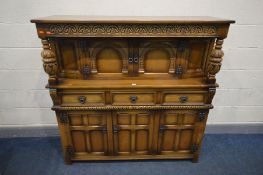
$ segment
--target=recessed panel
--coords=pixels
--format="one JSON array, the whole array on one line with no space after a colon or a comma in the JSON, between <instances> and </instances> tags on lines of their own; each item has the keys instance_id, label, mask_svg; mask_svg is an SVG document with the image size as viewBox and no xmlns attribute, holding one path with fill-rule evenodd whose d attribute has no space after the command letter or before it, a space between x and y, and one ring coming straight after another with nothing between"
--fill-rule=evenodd
<instances>
[{"instance_id":1,"label":"recessed panel","mask_svg":"<svg viewBox=\"0 0 263 175\"><path fill-rule=\"evenodd\" d=\"M120 55L117 50L116 50L112 48L103 48L98 54L96 58L96 64L98 73L121 73L122 71L122 59Z\"/></svg>"},{"instance_id":2,"label":"recessed panel","mask_svg":"<svg viewBox=\"0 0 263 175\"><path fill-rule=\"evenodd\" d=\"M88 117L88 124L91 125L102 125L103 123L103 115L89 114Z\"/></svg>"},{"instance_id":3,"label":"recessed panel","mask_svg":"<svg viewBox=\"0 0 263 175\"><path fill-rule=\"evenodd\" d=\"M150 119L150 118L149 114L145 114L141 113L143 114L137 114L136 117L136 124L139 125L149 125Z\"/></svg>"},{"instance_id":4,"label":"recessed panel","mask_svg":"<svg viewBox=\"0 0 263 175\"><path fill-rule=\"evenodd\" d=\"M174 113L167 113L165 114L164 115L164 119L163 124L169 124L167 125L171 124L169 125L173 124L177 124L178 120L178 114Z\"/></svg>"},{"instance_id":5,"label":"recessed panel","mask_svg":"<svg viewBox=\"0 0 263 175\"><path fill-rule=\"evenodd\" d=\"M162 145L163 151L173 151L174 149L175 137L176 131L174 130L165 130L163 133L162 141Z\"/></svg>"},{"instance_id":6,"label":"recessed panel","mask_svg":"<svg viewBox=\"0 0 263 175\"><path fill-rule=\"evenodd\" d=\"M70 124L73 125L78 126L83 125L83 120L81 115L79 114L71 114L69 118L70 118Z\"/></svg>"},{"instance_id":7,"label":"recessed panel","mask_svg":"<svg viewBox=\"0 0 263 175\"><path fill-rule=\"evenodd\" d=\"M136 151L146 151L148 150L148 146L149 134L148 130L137 130L136 133Z\"/></svg>"},{"instance_id":8,"label":"recessed panel","mask_svg":"<svg viewBox=\"0 0 263 175\"><path fill-rule=\"evenodd\" d=\"M193 132L192 130L182 130L180 134L180 138L179 147L180 150L189 150L191 145Z\"/></svg>"},{"instance_id":9,"label":"recessed panel","mask_svg":"<svg viewBox=\"0 0 263 175\"><path fill-rule=\"evenodd\" d=\"M118 113L117 116L117 124L120 125L130 125L131 123L131 118L130 114L122 113Z\"/></svg>"},{"instance_id":10,"label":"recessed panel","mask_svg":"<svg viewBox=\"0 0 263 175\"><path fill-rule=\"evenodd\" d=\"M76 52L76 48L74 42L72 41L68 41L64 40L62 45L62 43L59 44L60 49L62 69L67 70L78 70L78 61Z\"/></svg>"},{"instance_id":11,"label":"recessed panel","mask_svg":"<svg viewBox=\"0 0 263 175\"><path fill-rule=\"evenodd\" d=\"M104 136L102 131L99 131L96 130L88 132L90 133L90 137L91 151L94 152L104 152Z\"/></svg>"},{"instance_id":12,"label":"recessed panel","mask_svg":"<svg viewBox=\"0 0 263 175\"><path fill-rule=\"evenodd\" d=\"M120 132L119 130L118 137L118 148L119 146L118 151L121 152L130 152L131 150L131 142L130 144L131 140L131 131L127 130L121 130Z\"/></svg>"},{"instance_id":13,"label":"recessed panel","mask_svg":"<svg viewBox=\"0 0 263 175\"><path fill-rule=\"evenodd\" d=\"M195 123L196 119L196 114L190 113L185 113L184 116L183 120L183 124L188 125L193 125Z\"/></svg>"},{"instance_id":14,"label":"recessed panel","mask_svg":"<svg viewBox=\"0 0 263 175\"><path fill-rule=\"evenodd\" d=\"M84 152L86 151L86 147L85 132L83 131L73 131L71 132L72 138L72 142L74 146L75 151L78 152Z\"/></svg>"},{"instance_id":15,"label":"recessed panel","mask_svg":"<svg viewBox=\"0 0 263 175\"><path fill-rule=\"evenodd\" d=\"M167 73L169 72L170 60L169 55L165 50L161 49L154 49L152 50L147 52L144 57L144 69L146 73Z\"/></svg>"},{"instance_id":16,"label":"recessed panel","mask_svg":"<svg viewBox=\"0 0 263 175\"><path fill-rule=\"evenodd\" d=\"M188 61L188 69L201 69L202 67L206 45L206 43L202 42L193 42L195 43L191 43L189 47L190 47L190 53Z\"/></svg>"}]
</instances>

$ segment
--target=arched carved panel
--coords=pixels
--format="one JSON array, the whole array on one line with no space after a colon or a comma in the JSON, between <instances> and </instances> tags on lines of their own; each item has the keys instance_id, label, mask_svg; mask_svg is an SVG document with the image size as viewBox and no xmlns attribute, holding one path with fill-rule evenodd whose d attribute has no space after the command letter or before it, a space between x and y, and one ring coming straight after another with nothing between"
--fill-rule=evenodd
<instances>
[{"instance_id":1,"label":"arched carved panel","mask_svg":"<svg viewBox=\"0 0 263 175\"><path fill-rule=\"evenodd\" d=\"M122 59L118 51L115 49L111 47L105 47L100 50L96 56L96 67L98 72L101 73L121 73L122 71Z\"/></svg>"},{"instance_id":2,"label":"arched carved panel","mask_svg":"<svg viewBox=\"0 0 263 175\"><path fill-rule=\"evenodd\" d=\"M173 45L172 43L166 42L149 42L145 43L140 46L139 55L140 60L139 65L139 73L149 72L150 73L173 73L175 72L175 68L176 50ZM156 66L151 66L151 65L155 65ZM148 64L150 65L145 65Z\"/></svg>"},{"instance_id":3,"label":"arched carved panel","mask_svg":"<svg viewBox=\"0 0 263 175\"><path fill-rule=\"evenodd\" d=\"M170 60L169 54L166 50L162 49L152 48L154 49L147 50L149 51L145 53L144 60L144 71L148 73L166 73L169 71L170 63L171 65Z\"/></svg>"},{"instance_id":4,"label":"arched carved panel","mask_svg":"<svg viewBox=\"0 0 263 175\"><path fill-rule=\"evenodd\" d=\"M103 41L105 42L96 42L92 45L90 50L91 60L91 71L93 74L98 72L105 73L127 73L128 71L127 65L128 59L128 47L125 43L121 42L113 42L109 41L107 42ZM97 65L99 64L104 64L103 66Z\"/></svg>"}]
</instances>

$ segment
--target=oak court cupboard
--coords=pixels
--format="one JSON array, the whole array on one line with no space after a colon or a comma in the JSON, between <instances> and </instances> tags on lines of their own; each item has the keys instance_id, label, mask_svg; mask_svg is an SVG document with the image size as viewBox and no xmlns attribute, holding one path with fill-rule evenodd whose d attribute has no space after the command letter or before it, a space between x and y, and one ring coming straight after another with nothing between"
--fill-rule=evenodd
<instances>
[{"instance_id":1,"label":"oak court cupboard","mask_svg":"<svg viewBox=\"0 0 263 175\"><path fill-rule=\"evenodd\" d=\"M223 55L222 47L223 41L227 36L229 25L235 21L208 17L105 17L83 16L51 16L31 20L31 22L36 23L37 33L42 42L43 48L41 53L44 70L49 76L47 87L54 104L52 108L56 113L63 148L64 160L69 164L73 161L96 160L160 159L190 159L197 163L199 155L209 110L213 107L211 103L218 86L215 76L219 72Z\"/></svg>"}]
</instances>

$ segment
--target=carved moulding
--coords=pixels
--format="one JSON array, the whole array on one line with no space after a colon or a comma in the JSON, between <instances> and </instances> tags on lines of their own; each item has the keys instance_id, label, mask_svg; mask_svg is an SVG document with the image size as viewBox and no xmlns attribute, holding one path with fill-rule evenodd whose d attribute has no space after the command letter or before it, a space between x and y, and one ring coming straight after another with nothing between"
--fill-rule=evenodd
<instances>
[{"instance_id":1,"label":"carved moulding","mask_svg":"<svg viewBox=\"0 0 263 175\"><path fill-rule=\"evenodd\" d=\"M136 37L159 36L165 37L182 36L206 36L208 37L217 36L218 34L216 25L190 24L38 24L38 27L44 29L46 36L65 36L63 35L71 36L87 36L102 37L106 36L117 37Z\"/></svg>"},{"instance_id":2,"label":"carved moulding","mask_svg":"<svg viewBox=\"0 0 263 175\"><path fill-rule=\"evenodd\" d=\"M193 106L189 105L173 106L92 106L88 107L88 106L83 107L79 106L73 107L69 107L53 106L52 109L53 110L69 111L74 110L93 110L97 111L102 110L154 110L177 109L212 109L213 107L213 105L209 104L207 105L197 105Z\"/></svg>"},{"instance_id":3,"label":"carved moulding","mask_svg":"<svg viewBox=\"0 0 263 175\"><path fill-rule=\"evenodd\" d=\"M55 55L54 53L51 49L49 41L45 39L42 40L43 49L41 53L43 63L43 67L45 71L49 76L49 82L51 83L55 83L57 74L58 67Z\"/></svg>"},{"instance_id":4,"label":"carved moulding","mask_svg":"<svg viewBox=\"0 0 263 175\"><path fill-rule=\"evenodd\" d=\"M215 45L214 49L212 51L209 61L207 69L207 74L208 82L211 83L215 83L216 79L215 77L218 72L219 72L221 67L222 58L224 55L224 51L223 53L222 48L223 40L221 39L217 39Z\"/></svg>"}]
</instances>

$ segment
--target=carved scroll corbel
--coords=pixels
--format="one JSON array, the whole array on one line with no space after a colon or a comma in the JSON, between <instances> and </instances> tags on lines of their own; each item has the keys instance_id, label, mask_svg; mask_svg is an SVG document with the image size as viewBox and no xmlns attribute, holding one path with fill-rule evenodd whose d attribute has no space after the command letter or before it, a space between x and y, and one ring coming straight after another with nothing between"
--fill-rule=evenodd
<instances>
[{"instance_id":1,"label":"carved scroll corbel","mask_svg":"<svg viewBox=\"0 0 263 175\"><path fill-rule=\"evenodd\" d=\"M57 77L57 73L58 67L55 55L53 51L51 49L49 41L45 39L42 40L43 49L41 53L43 63L43 67L45 71L49 76L49 84L55 84L56 82Z\"/></svg>"},{"instance_id":2,"label":"carved scroll corbel","mask_svg":"<svg viewBox=\"0 0 263 175\"><path fill-rule=\"evenodd\" d=\"M49 89L49 92L52 99L54 105L59 105L60 103L60 99L58 95L57 89Z\"/></svg>"},{"instance_id":3,"label":"carved scroll corbel","mask_svg":"<svg viewBox=\"0 0 263 175\"><path fill-rule=\"evenodd\" d=\"M210 87L212 88L209 88L208 93L207 104L211 104L213 99L216 92L216 88L212 87L214 88Z\"/></svg>"},{"instance_id":4,"label":"carved scroll corbel","mask_svg":"<svg viewBox=\"0 0 263 175\"><path fill-rule=\"evenodd\" d=\"M214 49L213 49L211 54L210 57L207 70L207 78L209 83L215 83L216 81L215 75L218 73L221 67L222 58L224 54L223 50L222 52L222 48L223 40L221 39L217 39L216 42Z\"/></svg>"}]
</instances>

